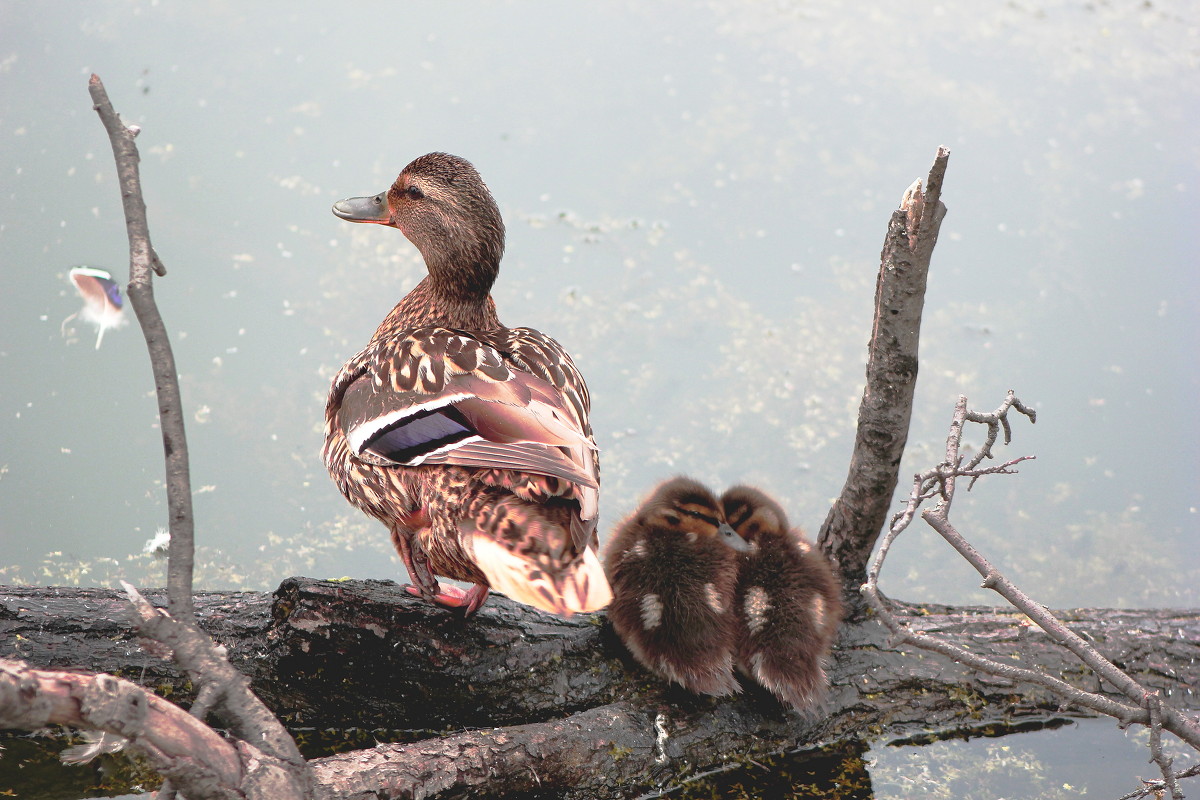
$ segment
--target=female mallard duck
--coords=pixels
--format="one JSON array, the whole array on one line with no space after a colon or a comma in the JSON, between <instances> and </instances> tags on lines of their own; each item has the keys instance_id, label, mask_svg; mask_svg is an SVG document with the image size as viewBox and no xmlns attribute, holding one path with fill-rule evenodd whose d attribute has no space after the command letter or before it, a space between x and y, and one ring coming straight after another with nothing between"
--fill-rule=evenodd
<instances>
[{"instance_id":1,"label":"female mallard duck","mask_svg":"<svg viewBox=\"0 0 1200 800\"><path fill-rule=\"evenodd\" d=\"M463 158L433 152L409 163L386 193L339 201L332 209L342 220L395 226L422 252L429 274L389 312L365 348L346 363L333 380L327 407L323 459L337 486L352 504L385 524L414 584L408 590L433 602L474 613L494 588L517 600L563 616L605 607L611 595L597 554L598 461L589 420L590 397L583 379L560 343L536 330L502 326L489 292L497 276L504 245L504 226L496 203L474 167ZM472 583L470 591L438 583L435 575Z\"/></svg>"},{"instance_id":2,"label":"female mallard duck","mask_svg":"<svg viewBox=\"0 0 1200 800\"><path fill-rule=\"evenodd\" d=\"M731 606L738 574L738 557L748 546L726 522L718 500L704 485L680 476L662 484L617 529L605 552L605 564L614 597L607 613L616 631L636 659L651 671L694 692L723 696L741 690L733 671L735 627Z\"/></svg>"},{"instance_id":3,"label":"female mallard duck","mask_svg":"<svg viewBox=\"0 0 1200 800\"><path fill-rule=\"evenodd\" d=\"M800 529L789 529L787 518L780 505L757 489L739 485L726 491L720 501L729 524L750 544L750 551L744 559L735 596L737 627L737 659L740 668L783 701L802 711L815 705L828 685L822 664L835 637L842 614L840 588L828 563L805 539Z\"/></svg>"}]
</instances>

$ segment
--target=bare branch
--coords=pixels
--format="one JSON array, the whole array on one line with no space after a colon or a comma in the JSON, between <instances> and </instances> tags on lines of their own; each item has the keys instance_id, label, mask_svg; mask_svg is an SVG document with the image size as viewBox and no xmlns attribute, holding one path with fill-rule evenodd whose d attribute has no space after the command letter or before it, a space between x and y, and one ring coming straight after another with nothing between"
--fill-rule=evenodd
<instances>
[{"instance_id":1,"label":"bare branch","mask_svg":"<svg viewBox=\"0 0 1200 800\"><path fill-rule=\"evenodd\" d=\"M1153 794L1158 799L1168 788L1164 780L1156 779L1152 780L1144 780L1141 788L1121 796L1117 800L1139 800ZM1172 773L1171 777L1176 781L1200 775L1200 764L1196 764L1178 773Z\"/></svg>"},{"instance_id":2,"label":"bare branch","mask_svg":"<svg viewBox=\"0 0 1200 800\"><path fill-rule=\"evenodd\" d=\"M151 244L138 167L140 158L134 140L141 129L124 125L112 106L99 77L93 74L88 84L94 106L110 137L121 188L130 250L130 281L127 291L142 328L155 378L165 455L170 532L168 576L168 614L157 610L130 585L123 583L132 605L138 632L170 650L172 658L200 689L192 719L201 727L206 713L213 708L230 722L243 741L236 745L236 757L246 765L246 784L236 783L239 792L282 798L305 797L309 770L290 735L278 720L250 690L248 678L230 665L223 651L196 625L193 581L194 531L187 446L176 367L168 335L153 297L153 273L166 274ZM180 777L163 788L164 799L173 796L175 783L186 789L190 797L199 797L204 789L186 776L163 771L168 778Z\"/></svg>"},{"instance_id":3,"label":"bare branch","mask_svg":"<svg viewBox=\"0 0 1200 800\"><path fill-rule=\"evenodd\" d=\"M923 512L923 517L940 534L984 577L983 587L997 592L1026 615L1056 641L1076 655L1082 662L1139 706L1143 705L1147 690L1102 655L1089 643L1069 629L1043 606L1035 602L1018 588L962 537L945 516L949 509L940 507ZM1200 751L1200 727L1179 711L1168 706L1162 708L1163 726ZM1127 719L1112 713L1125 724L1132 722L1150 724L1150 714L1140 707L1139 713Z\"/></svg>"},{"instance_id":4,"label":"bare branch","mask_svg":"<svg viewBox=\"0 0 1200 800\"><path fill-rule=\"evenodd\" d=\"M130 248L130 278L127 293L141 326L150 356L157 394L161 433L165 452L170 541L168 568L169 610L177 619L194 618L193 589L194 530L188 453L177 372L169 337L154 299L152 272L166 273L151 244L138 167L140 159L134 140L138 131L124 125L113 108L99 77L93 73L89 82L89 89L95 108L108 133L116 162Z\"/></svg>"},{"instance_id":5,"label":"bare branch","mask_svg":"<svg viewBox=\"0 0 1200 800\"><path fill-rule=\"evenodd\" d=\"M178 621L152 605L131 585L123 583L134 609L139 633L170 648L173 654L172 658L199 687L205 703L217 701L220 715L232 725L235 733L244 740L251 741L265 754L295 767L303 774L304 761L288 731L252 691L247 677L229 663L222 648L218 648L209 637L192 622Z\"/></svg>"},{"instance_id":6,"label":"bare branch","mask_svg":"<svg viewBox=\"0 0 1200 800\"><path fill-rule=\"evenodd\" d=\"M898 467L907 439L918 368L919 333L929 264L946 209L939 199L950 151L940 146L922 192L919 179L905 192L900 208L892 214L881 257L876 289L874 325L868 348L866 383L860 407L854 449L845 485L824 521L817 545L836 563L846 588L856 587L865 574L870 555L887 519L888 509L898 478ZM860 596L847 594L852 614L863 605Z\"/></svg>"},{"instance_id":7,"label":"bare branch","mask_svg":"<svg viewBox=\"0 0 1200 800\"><path fill-rule=\"evenodd\" d=\"M1146 692L1145 697L1145 704L1150 716L1149 728L1150 732L1149 745L1152 760L1160 769L1165 787L1170 791L1172 800L1183 800L1183 795L1178 785L1175 775L1172 771L1173 759L1164 754L1161 741L1162 719L1162 711L1161 698L1157 692Z\"/></svg>"},{"instance_id":8,"label":"bare branch","mask_svg":"<svg viewBox=\"0 0 1200 800\"><path fill-rule=\"evenodd\" d=\"M976 469L983 458L992 458L992 448L1002 429L1007 443L1012 439L1007 414L1012 408L1036 421L1034 412L1023 405L1010 390L1002 406L989 414L967 411L966 398L960 395L950 426L945 459L936 469L917 475L906 508L893 518L893 523L869 569L867 582L862 586L863 596L899 641L942 654L971 667L991 674L1047 687L1069 702L1115 717L1123 727L1134 722L1150 725L1152 752L1158 741L1158 730L1164 727L1200 751L1200 727L1188 716L1166 705L1117 667L1041 605L1034 602L1001 573L958 532L948 518L958 477L1011 473L1011 467L1024 459L1018 458L992 468ZM921 512L922 517L984 577L983 587L996 591L1103 679L1121 691L1133 703L1122 703L1094 692L1086 692L1041 672L995 661L930 636L913 633L895 617L877 586L882 564L896 536L909 525L920 505L926 500L940 494L941 500L933 507ZM973 459L964 465L959 454L965 421L977 422L988 426L987 442ZM1164 773L1164 785L1178 792L1171 776L1170 762L1161 760L1161 746L1155 759Z\"/></svg>"},{"instance_id":9,"label":"bare branch","mask_svg":"<svg viewBox=\"0 0 1200 800\"><path fill-rule=\"evenodd\" d=\"M130 748L143 754L161 774L187 782L195 798L235 798L244 776L238 752L217 733L176 706L130 682L107 675L31 669L19 661L0 661L0 728L36 729L48 725L65 725L77 728L105 731L128 739Z\"/></svg>"}]
</instances>

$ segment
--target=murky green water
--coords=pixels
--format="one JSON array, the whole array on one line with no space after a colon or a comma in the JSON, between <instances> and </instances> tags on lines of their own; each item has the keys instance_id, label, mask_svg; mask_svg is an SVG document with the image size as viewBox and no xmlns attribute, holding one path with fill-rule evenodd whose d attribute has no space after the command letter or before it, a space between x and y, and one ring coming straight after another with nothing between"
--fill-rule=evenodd
<instances>
[{"instance_id":1,"label":"murky green water","mask_svg":"<svg viewBox=\"0 0 1200 800\"><path fill-rule=\"evenodd\" d=\"M303 3L203 4L92 1L52 15L37 4L0 0L0 387L0 582L161 583L161 567L141 549L166 518L151 378L136 326L109 333L98 352L86 326L64 338L59 324L78 307L65 272L79 263L125 271L125 235L108 144L85 91L88 73L99 72L125 119L142 125L143 174L155 244L171 273L155 289L174 339L190 426L203 587L271 587L288 574L398 578L402 571L381 530L351 511L329 482L317 457L327 379L422 272L419 260L397 231L349 226L328 213L334 199L382 190L412 156L440 148L472 158L497 196L510 230L497 298L503 320L548 330L567 345L590 381L603 460L602 530L628 511L656 480L683 471L720 486L751 480L780 495L796 519L815 529L843 482L861 383L876 263L888 216L906 186L927 171L939 143L953 148L944 197L950 208L930 274L916 415L904 475L937 462L956 395L992 409L1010 387L1040 412L1037 426L1018 424L1012 454L1037 454L1018 476L986 481L959 502L958 527L1026 589L1049 605L1197 605L1200 419L1190 409L1198 388L1200 163L1197 16L1189 3L894 4L780 3L537 3L340 7ZM987 602L975 575L932 534L915 529L899 542L883 587L896 597L942 602Z\"/></svg>"},{"instance_id":2,"label":"murky green water","mask_svg":"<svg viewBox=\"0 0 1200 800\"><path fill-rule=\"evenodd\" d=\"M920 746L894 746L882 743L841 742L822 749L755 760L741 768L699 777L677 788L644 796L672 800L759 800L817 798L824 800L900 800L904 798L952 798L956 800L1045 800L1084 797L1114 797L1137 788L1139 779L1157 777L1148 763L1145 734L1124 734L1106 720L1085 720L1018 735L946 740ZM0 736L7 755L0 762L0 787L8 787L25 800L75 800L82 797L140 797L135 788L152 791L158 784L119 755L103 755L88 765L68 767L58 763L57 754L65 744L60 738ZM300 731L301 748L310 757L409 738L403 731ZM1194 762L1196 755L1173 750L1179 770Z\"/></svg>"}]
</instances>

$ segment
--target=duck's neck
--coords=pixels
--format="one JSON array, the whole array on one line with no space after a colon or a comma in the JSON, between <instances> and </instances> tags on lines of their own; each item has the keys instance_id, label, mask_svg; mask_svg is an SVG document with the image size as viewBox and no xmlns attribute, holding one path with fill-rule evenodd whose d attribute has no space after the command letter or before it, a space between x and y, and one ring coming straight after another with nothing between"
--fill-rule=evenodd
<instances>
[{"instance_id":1,"label":"duck's neck","mask_svg":"<svg viewBox=\"0 0 1200 800\"><path fill-rule=\"evenodd\" d=\"M470 231L456 235L449 229L439 236L419 235L415 238L405 232L421 252L429 274L401 300L379 327L374 338L378 339L397 331L427 325L437 325L459 330L493 330L501 327L490 291L498 275L504 240L503 227L496 212L496 223L486 227L489 235L470 235Z\"/></svg>"},{"instance_id":2,"label":"duck's neck","mask_svg":"<svg viewBox=\"0 0 1200 800\"><path fill-rule=\"evenodd\" d=\"M502 327L497 315L495 304L487 290L464 291L460 284L454 290L447 290L447 281L437 281L431 275L426 277L398 303L380 325L373 338L377 340L392 335L398 331L426 325L437 325L459 330L491 330Z\"/></svg>"}]
</instances>

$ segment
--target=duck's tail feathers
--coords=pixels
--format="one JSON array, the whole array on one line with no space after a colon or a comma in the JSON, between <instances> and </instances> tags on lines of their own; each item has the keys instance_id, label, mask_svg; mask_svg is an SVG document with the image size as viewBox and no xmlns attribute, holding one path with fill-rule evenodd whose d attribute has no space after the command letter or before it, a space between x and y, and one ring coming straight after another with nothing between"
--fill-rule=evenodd
<instances>
[{"instance_id":1,"label":"duck's tail feathers","mask_svg":"<svg viewBox=\"0 0 1200 800\"><path fill-rule=\"evenodd\" d=\"M555 569L547 567L540 558L536 560L524 557L484 533L476 531L471 538L476 562L487 578L491 588L519 602L568 618L577 613L588 613L604 608L612 601L611 591L600 562L592 548L585 549L582 555L571 564Z\"/></svg>"}]
</instances>

